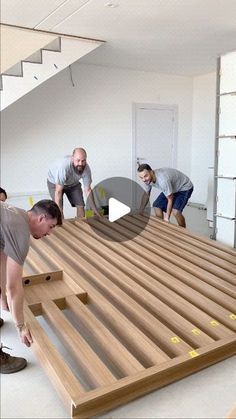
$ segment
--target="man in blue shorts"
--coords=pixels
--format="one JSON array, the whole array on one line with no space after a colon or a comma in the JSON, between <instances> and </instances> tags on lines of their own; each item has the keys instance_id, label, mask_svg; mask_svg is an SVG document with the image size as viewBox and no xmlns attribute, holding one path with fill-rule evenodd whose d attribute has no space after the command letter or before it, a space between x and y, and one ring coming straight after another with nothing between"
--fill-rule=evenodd
<instances>
[{"instance_id":1,"label":"man in blue shorts","mask_svg":"<svg viewBox=\"0 0 236 419\"><path fill-rule=\"evenodd\" d=\"M162 168L154 170L147 164L143 164L138 167L138 173L140 178L145 184L145 191L143 195L140 208L140 213L143 213L149 199L152 187L158 188L162 192L153 203L153 208L154 206L156 216L167 222L169 222L172 213L175 217L179 226L186 227L185 219L182 212L188 201L193 191L193 184L187 176L178 170L171 168Z\"/></svg>"}]
</instances>

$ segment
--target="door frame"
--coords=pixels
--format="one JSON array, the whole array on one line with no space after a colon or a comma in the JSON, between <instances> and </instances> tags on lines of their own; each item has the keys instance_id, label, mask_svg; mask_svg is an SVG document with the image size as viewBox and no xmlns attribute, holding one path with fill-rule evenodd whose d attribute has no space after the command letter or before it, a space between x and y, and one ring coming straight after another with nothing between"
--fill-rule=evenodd
<instances>
[{"instance_id":1,"label":"door frame","mask_svg":"<svg viewBox=\"0 0 236 419\"><path fill-rule=\"evenodd\" d=\"M133 181L136 181L136 172L137 168L136 164L137 152L137 110L142 108L149 109L165 110L169 110L173 111L173 146L172 165L173 169L177 167L177 149L178 127L178 105L163 105L152 103L133 103L132 106L132 154L131 152L132 158L132 177Z\"/></svg>"}]
</instances>

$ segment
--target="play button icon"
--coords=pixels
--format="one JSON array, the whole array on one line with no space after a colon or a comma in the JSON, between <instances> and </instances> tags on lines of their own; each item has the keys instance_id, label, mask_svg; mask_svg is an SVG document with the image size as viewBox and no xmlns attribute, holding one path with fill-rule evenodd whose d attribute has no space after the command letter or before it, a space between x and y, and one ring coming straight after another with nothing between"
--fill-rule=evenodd
<instances>
[{"instance_id":1,"label":"play button icon","mask_svg":"<svg viewBox=\"0 0 236 419\"><path fill-rule=\"evenodd\" d=\"M109 213L108 218L110 222L113 222L117 220L130 213L131 212L131 208L114 198L110 198L108 202L109 202Z\"/></svg>"},{"instance_id":2,"label":"play button icon","mask_svg":"<svg viewBox=\"0 0 236 419\"><path fill-rule=\"evenodd\" d=\"M99 239L110 241L121 242L131 240L142 232L148 222L151 210L149 202L145 209L145 216L141 217L137 216L138 214L143 194L144 194L144 189L136 182L124 177L112 177L104 180L93 187L93 197L97 208L104 210L104 216L100 218L94 217L87 218L87 221L94 233L95 232L98 237L98 246L99 244ZM89 196L87 200L89 210L89 202L91 202L91 198Z\"/></svg>"}]
</instances>

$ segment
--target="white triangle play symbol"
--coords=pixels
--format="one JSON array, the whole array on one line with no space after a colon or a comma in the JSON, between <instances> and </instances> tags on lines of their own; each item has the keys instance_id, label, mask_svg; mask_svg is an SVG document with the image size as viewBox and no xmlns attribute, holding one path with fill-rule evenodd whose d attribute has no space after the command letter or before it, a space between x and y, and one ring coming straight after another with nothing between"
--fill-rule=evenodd
<instances>
[{"instance_id":1,"label":"white triangle play symbol","mask_svg":"<svg viewBox=\"0 0 236 419\"><path fill-rule=\"evenodd\" d=\"M110 222L113 222L117 220L127 214L131 211L130 207L117 200L114 198L110 198L109 201L109 216L108 218Z\"/></svg>"}]
</instances>

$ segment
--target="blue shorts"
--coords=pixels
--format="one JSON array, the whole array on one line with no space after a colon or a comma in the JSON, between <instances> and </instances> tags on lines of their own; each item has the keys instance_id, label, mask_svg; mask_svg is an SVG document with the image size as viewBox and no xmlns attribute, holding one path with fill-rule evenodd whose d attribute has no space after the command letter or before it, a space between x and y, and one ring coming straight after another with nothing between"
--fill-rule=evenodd
<instances>
[{"instance_id":1,"label":"blue shorts","mask_svg":"<svg viewBox=\"0 0 236 419\"><path fill-rule=\"evenodd\" d=\"M190 190L177 192L172 195L174 196L173 203L173 209L177 210L180 212L182 212L192 194L193 190L193 188L191 188ZM167 209L167 205L168 201L164 193L161 193L153 203L153 207L160 208L165 213Z\"/></svg>"}]
</instances>

